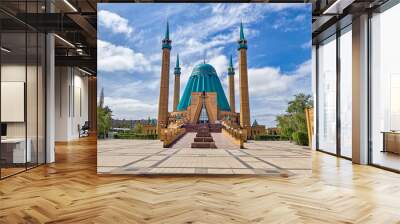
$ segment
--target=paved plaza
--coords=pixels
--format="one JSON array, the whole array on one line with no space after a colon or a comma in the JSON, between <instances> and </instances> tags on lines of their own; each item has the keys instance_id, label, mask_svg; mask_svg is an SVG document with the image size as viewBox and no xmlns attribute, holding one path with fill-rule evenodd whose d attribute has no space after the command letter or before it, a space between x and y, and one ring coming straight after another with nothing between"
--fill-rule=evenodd
<instances>
[{"instance_id":1,"label":"paved plaza","mask_svg":"<svg viewBox=\"0 0 400 224\"><path fill-rule=\"evenodd\" d=\"M212 133L218 149L194 149L187 147L194 137L195 133L187 133L172 148L162 148L162 143L158 140L98 140L98 173L103 174L132 174L136 175L161 174L182 174L221 175L234 174L238 175L242 174L263 175L273 175L290 176L296 174L304 174L311 173L311 157L309 149L288 142L280 141L250 141L245 144L245 149L240 149L235 145L231 143L227 137L220 133Z\"/></svg>"}]
</instances>

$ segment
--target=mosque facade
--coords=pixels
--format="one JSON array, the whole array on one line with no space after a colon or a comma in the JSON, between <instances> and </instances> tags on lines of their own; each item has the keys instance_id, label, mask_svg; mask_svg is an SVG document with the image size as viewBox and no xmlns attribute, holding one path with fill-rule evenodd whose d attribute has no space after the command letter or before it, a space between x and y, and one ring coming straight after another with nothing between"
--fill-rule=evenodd
<instances>
[{"instance_id":1,"label":"mosque facade","mask_svg":"<svg viewBox=\"0 0 400 224\"><path fill-rule=\"evenodd\" d=\"M247 57L247 41L244 34L242 22L240 25L240 30L238 44L239 86L235 88L235 70L233 66L232 56L231 55L228 70L228 99L225 93L218 75L214 67L207 63L201 63L195 66L184 89L180 98L180 82L181 70L178 54L174 70L173 111L168 111L170 67L170 55L172 47L172 42L169 37L169 25L167 24L165 35L162 41L162 59L157 127L158 133L162 129L168 128L172 126L195 125L204 123L214 125L226 123L233 127L239 128L246 131L250 135L252 127L250 120L250 114ZM235 91L239 90L239 111L236 111L235 104Z\"/></svg>"}]
</instances>

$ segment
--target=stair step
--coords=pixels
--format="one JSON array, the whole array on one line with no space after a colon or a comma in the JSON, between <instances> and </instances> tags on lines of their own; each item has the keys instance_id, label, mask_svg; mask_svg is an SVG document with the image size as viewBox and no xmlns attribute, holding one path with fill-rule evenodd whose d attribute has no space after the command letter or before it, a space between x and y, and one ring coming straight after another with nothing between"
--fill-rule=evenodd
<instances>
[{"instance_id":1,"label":"stair step","mask_svg":"<svg viewBox=\"0 0 400 224\"><path fill-rule=\"evenodd\" d=\"M214 142L195 142L191 144L191 148L217 148Z\"/></svg>"},{"instance_id":2,"label":"stair step","mask_svg":"<svg viewBox=\"0 0 400 224\"><path fill-rule=\"evenodd\" d=\"M194 140L194 142L214 142L213 138L211 137L195 137Z\"/></svg>"}]
</instances>

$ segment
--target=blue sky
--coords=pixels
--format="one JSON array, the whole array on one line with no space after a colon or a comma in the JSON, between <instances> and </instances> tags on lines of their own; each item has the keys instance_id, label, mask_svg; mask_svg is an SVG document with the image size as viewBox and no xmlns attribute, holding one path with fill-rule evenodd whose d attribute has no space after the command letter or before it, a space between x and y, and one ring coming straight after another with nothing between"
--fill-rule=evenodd
<instances>
[{"instance_id":1,"label":"blue sky","mask_svg":"<svg viewBox=\"0 0 400 224\"><path fill-rule=\"evenodd\" d=\"M239 23L243 22L248 43L248 63L250 102L252 122L255 118L259 123L274 127L276 115L284 113L288 101L298 92L311 93L311 4L268 4L264 3L224 4L172 4L100 3L98 7L98 86L104 88L105 96L105 104L111 107L115 118L138 119L157 116L161 62L161 41L165 32L166 20L170 25L170 39L172 39L169 104L172 111L173 81L173 69L178 52L182 69L181 82L181 95L194 66L203 61L204 54L207 62L215 67L225 91L228 98L227 83L227 70L229 58L232 53L236 74L235 78L237 91L239 78L237 61L238 57L237 42L239 35ZM239 91L236 92L236 107L239 112Z\"/></svg>"}]
</instances>

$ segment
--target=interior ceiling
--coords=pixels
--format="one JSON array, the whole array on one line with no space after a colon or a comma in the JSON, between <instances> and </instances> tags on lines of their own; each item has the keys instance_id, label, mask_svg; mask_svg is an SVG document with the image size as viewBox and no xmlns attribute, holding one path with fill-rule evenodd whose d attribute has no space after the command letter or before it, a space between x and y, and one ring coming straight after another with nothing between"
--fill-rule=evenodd
<instances>
[{"instance_id":1,"label":"interior ceiling","mask_svg":"<svg viewBox=\"0 0 400 224\"><path fill-rule=\"evenodd\" d=\"M314 45L322 39L326 38L336 32L336 29L340 29L347 25L351 23L352 17L360 15L362 13L372 11L388 1L390 0L318 0L313 3L312 36Z\"/></svg>"},{"instance_id":2,"label":"interior ceiling","mask_svg":"<svg viewBox=\"0 0 400 224\"><path fill-rule=\"evenodd\" d=\"M45 0L26 1L10 0L0 0L0 19L2 32L6 33L5 38L13 36L20 37L25 36L17 34L23 32L28 28L33 31L46 32L51 32L59 35L55 39L55 57L56 66L78 66L96 75L96 67L97 51L96 47L97 19L96 5L98 1L92 0L70 0L68 1L76 10L69 6L62 0L47 0L48 6ZM13 45L12 41L7 41L9 46L14 50L10 53L17 55L21 53L21 49L16 46L24 47L24 43L18 44L20 38L16 38ZM48 13L50 7L53 13ZM28 45L28 52L30 51Z\"/></svg>"}]
</instances>

